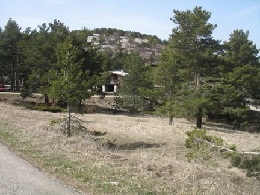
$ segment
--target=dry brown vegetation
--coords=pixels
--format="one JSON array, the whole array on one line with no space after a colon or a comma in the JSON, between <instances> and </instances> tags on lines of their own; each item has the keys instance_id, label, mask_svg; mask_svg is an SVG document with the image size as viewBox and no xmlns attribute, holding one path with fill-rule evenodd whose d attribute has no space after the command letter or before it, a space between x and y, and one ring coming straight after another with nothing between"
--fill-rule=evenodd
<instances>
[{"instance_id":1,"label":"dry brown vegetation","mask_svg":"<svg viewBox=\"0 0 260 195\"><path fill-rule=\"evenodd\" d=\"M0 139L4 142L28 157L39 167L65 180L85 192L96 194L259 194L260 188L260 181L246 176L244 172L236 168L230 168L229 162L217 156L211 162L188 163L185 155L187 151L184 145L186 137L185 132L194 128L194 124L182 119L175 119L173 126L169 126L167 119L149 116L130 116L124 115L94 114L76 115L83 120L88 131L107 132L97 143L92 136L83 133L69 138L65 137L55 126L51 126L51 122L63 117L65 113L54 113L29 110L22 107L0 102L1 109L0 114ZM223 138L225 142L236 145L239 151L249 151L260 147L260 134L234 131L226 129L224 125L210 123L206 126L208 133Z\"/></svg>"}]
</instances>

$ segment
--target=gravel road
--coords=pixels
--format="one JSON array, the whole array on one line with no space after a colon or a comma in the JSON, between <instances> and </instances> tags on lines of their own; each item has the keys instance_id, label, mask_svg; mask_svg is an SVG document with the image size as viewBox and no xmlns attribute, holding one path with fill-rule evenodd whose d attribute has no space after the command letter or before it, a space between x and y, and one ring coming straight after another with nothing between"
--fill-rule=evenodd
<instances>
[{"instance_id":1,"label":"gravel road","mask_svg":"<svg viewBox=\"0 0 260 195\"><path fill-rule=\"evenodd\" d=\"M0 144L0 195L72 195L81 194L63 184L55 179L52 179L45 174L41 172L26 161L17 156L4 145Z\"/></svg>"}]
</instances>

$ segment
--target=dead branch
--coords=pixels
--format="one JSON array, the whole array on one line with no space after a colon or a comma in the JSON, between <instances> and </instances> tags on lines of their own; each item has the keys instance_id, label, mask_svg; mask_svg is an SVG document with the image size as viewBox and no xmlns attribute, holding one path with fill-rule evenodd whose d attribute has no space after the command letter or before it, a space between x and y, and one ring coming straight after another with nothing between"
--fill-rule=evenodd
<instances>
[{"instance_id":1,"label":"dead branch","mask_svg":"<svg viewBox=\"0 0 260 195\"><path fill-rule=\"evenodd\" d=\"M223 147L220 147L220 150L218 151L223 152L227 152L232 153L237 152L238 154L245 155L260 155L260 152L252 152L244 151L238 152L240 151L235 151L231 149Z\"/></svg>"},{"instance_id":2,"label":"dead branch","mask_svg":"<svg viewBox=\"0 0 260 195\"><path fill-rule=\"evenodd\" d=\"M202 139L199 140L202 141L203 141L212 146L210 147L213 148L218 148L220 152L224 152L233 153L235 152L242 155L253 155L255 156L260 155L260 152L244 151L236 151L226 147L220 146L215 146L215 144Z\"/></svg>"}]
</instances>

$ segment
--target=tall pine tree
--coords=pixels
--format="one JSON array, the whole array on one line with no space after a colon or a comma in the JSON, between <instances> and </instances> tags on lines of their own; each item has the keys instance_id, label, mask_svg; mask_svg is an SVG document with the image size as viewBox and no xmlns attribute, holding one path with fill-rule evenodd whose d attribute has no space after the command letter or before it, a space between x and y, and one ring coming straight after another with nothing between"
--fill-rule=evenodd
<instances>
[{"instance_id":1,"label":"tall pine tree","mask_svg":"<svg viewBox=\"0 0 260 195\"><path fill-rule=\"evenodd\" d=\"M134 54L127 55L129 56L126 58L124 66L124 70L128 73L123 79L120 90L120 93L123 97L125 107L126 105L131 111L136 111L140 108L144 106L144 101L148 94L148 90L152 88L152 82L147 77L146 72L148 68L149 67L146 67L144 62L140 56L136 53L132 53Z\"/></svg>"},{"instance_id":2,"label":"tall pine tree","mask_svg":"<svg viewBox=\"0 0 260 195\"><path fill-rule=\"evenodd\" d=\"M201 128L203 114L207 108L208 100L206 96L211 86L210 82L217 74L217 55L221 48L220 49L219 41L213 39L212 34L216 26L208 22L211 16L211 13L199 7L195 7L193 11L189 10L183 11L174 10L174 15L172 19L173 23L177 25L173 30L167 46L163 53L162 60L158 68L158 78L166 84L164 94L166 97L165 109L168 109L168 114L171 118L177 112L189 118L195 118L197 128Z\"/></svg>"},{"instance_id":3,"label":"tall pine tree","mask_svg":"<svg viewBox=\"0 0 260 195\"><path fill-rule=\"evenodd\" d=\"M71 40L67 40L62 43L58 43L56 50L57 62L52 70L49 71L49 75L52 75L52 78L50 82L50 87L49 91L51 96L59 101L62 101L66 103L68 108L68 118L67 135L71 137L71 131L70 127L71 119L71 105L81 102L81 100L88 98L92 95L87 91L88 81L88 72L82 70L82 59L78 59L79 49L72 45Z\"/></svg>"}]
</instances>

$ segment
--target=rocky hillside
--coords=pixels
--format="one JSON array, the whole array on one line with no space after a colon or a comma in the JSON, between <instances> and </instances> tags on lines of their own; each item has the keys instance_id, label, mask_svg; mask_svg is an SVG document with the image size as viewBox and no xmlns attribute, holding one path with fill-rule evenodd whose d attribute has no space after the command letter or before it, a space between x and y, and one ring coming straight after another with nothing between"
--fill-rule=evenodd
<instances>
[{"instance_id":1,"label":"rocky hillside","mask_svg":"<svg viewBox=\"0 0 260 195\"><path fill-rule=\"evenodd\" d=\"M94 29L88 37L87 42L92 43L102 51L110 50L115 53L121 51L133 52L137 52L141 55L144 60L148 61L152 61L153 63L157 63L160 56L162 50L166 44L166 40L162 41L158 37L154 35L150 35L142 34L138 32L126 31L116 29L106 28L102 28L98 29Z\"/></svg>"}]
</instances>

